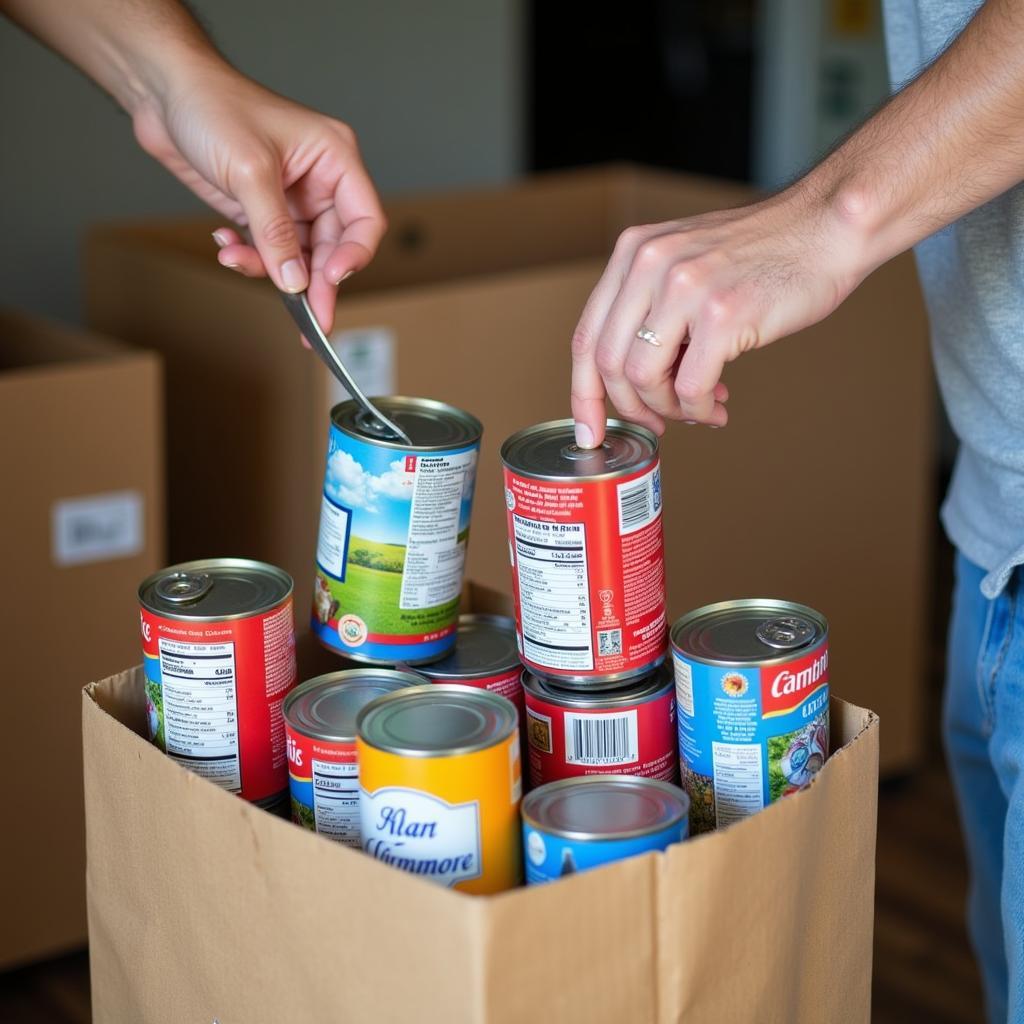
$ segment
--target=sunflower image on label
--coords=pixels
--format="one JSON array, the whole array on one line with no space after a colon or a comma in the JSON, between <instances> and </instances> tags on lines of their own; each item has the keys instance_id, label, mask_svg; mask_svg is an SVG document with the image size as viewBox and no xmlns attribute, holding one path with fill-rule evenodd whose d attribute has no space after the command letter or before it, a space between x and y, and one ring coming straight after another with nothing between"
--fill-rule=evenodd
<instances>
[{"instance_id":1,"label":"sunflower image on label","mask_svg":"<svg viewBox=\"0 0 1024 1024\"><path fill-rule=\"evenodd\" d=\"M371 436L353 403L343 403L332 411L316 559L312 628L322 643L354 659L370 662L415 664L436 659L453 648L464 567L480 437L480 426L473 418L434 401L392 398L381 400L382 408L412 436L415 447Z\"/></svg>"},{"instance_id":2,"label":"sunflower image on label","mask_svg":"<svg viewBox=\"0 0 1024 1024\"><path fill-rule=\"evenodd\" d=\"M480 826L479 804L475 801L453 805L433 795L391 786L369 794L364 788L360 796L360 817L363 824L363 848L365 852L384 863L448 887L477 878L481 875Z\"/></svg>"}]
</instances>

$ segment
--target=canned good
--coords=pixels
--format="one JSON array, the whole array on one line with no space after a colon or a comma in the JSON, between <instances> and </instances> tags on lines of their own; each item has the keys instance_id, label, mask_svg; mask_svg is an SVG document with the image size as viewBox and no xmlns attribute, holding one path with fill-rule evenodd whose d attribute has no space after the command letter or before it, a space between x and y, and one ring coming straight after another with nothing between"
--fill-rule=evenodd
<instances>
[{"instance_id":1,"label":"canned good","mask_svg":"<svg viewBox=\"0 0 1024 1024\"><path fill-rule=\"evenodd\" d=\"M462 685L429 684L397 691L374 700L359 713L356 723L361 792L360 805L363 849L378 860L439 884L471 893L493 893L514 887L522 879L518 812L521 795L521 771L517 714L511 702L495 693Z\"/></svg>"},{"instance_id":2,"label":"canned good","mask_svg":"<svg viewBox=\"0 0 1024 1024\"><path fill-rule=\"evenodd\" d=\"M575 444L572 419L542 423L511 436L502 447L509 544L517 626L522 660L527 667L568 687L584 689L615 686L648 673L663 661L667 651L661 483L657 438L648 429L610 419L604 444L595 449L581 449Z\"/></svg>"},{"instance_id":3,"label":"canned good","mask_svg":"<svg viewBox=\"0 0 1024 1024\"><path fill-rule=\"evenodd\" d=\"M724 602L696 610L678 620L671 629L676 686L679 746L683 783L692 798L692 823L695 833L727 825L808 784L828 757L829 673L828 627L824 616L808 607L785 601L756 599Z\"/></svg>"},{"instance_id":4,"label":"canned good","mask_svg":"<svg viewBox=\"0 0 1024 1024\"><path fill-rule=\"evenodd\" d=\"M355 735L356 716L364 706L381 695L409 686L423 685L423 678L413 673L370 667L366 667L327 674L308 680L290 692L283 705L285 726L292 819L295 823L357 848L361 846L359 823L359 779Z\"/></svg>"},{"instance_id":5,"label":"canned good","mask_svg":"<svg viewBox=\"0 0 1024 1024\"><path fill-rule=\"evenodd\" d=\"M566 691L525 671L522 675L526 706L530 786L535 787L560 779L597 774L627 774L674 782L678 777L678 763L674 684L670 670L663 665L649 676L617 690L591 693Z\"/></svg>"},{"instance_id":6,"label":"canned good","mask_svg":"<svg viewBox=\"0 0 1024 1024\"><path fill-rule=\"evenodd\" d=\"M498 693L513 702L522 722L525 712L521 677L523 670L519 659L514 620L505 616L481 614L464 614L459 617L455 647L452 653L441 660L416 669L421 675L436 683L452 683L469 685Z\"/></svg>"},{"instance_id":7,"label":"canned good","mask_svg":"<svg viewBox=\"0 0 1024 1024\"><path fill-rule=\"evenodd\" d=\"M661 850L688 837L689 797L680 788L667 782L624 775L606 775L563 780L546 784L528 794L523 800L522 821L527 884L537 884L651 851Z\"/></svg>"},{"instance_id":8,"label":"canned good","mask_svg":"<svg viewBox=\"0 0 1024 1024\"><path fill-rule=\"evenodd\" d=\"M444 656L454 645L479 447L482 427L474 417L442 403L418 398L387 397L374 400L384 414L396 422L414 442L413 448L383 435L380 423L366 415L354 401L342 402L332 410L316 559L317 567L312 615L312 630L324 645L360 662L423 664Z\"/></svg>"},{"instance_id":9,"label":"canned good","mask_svg":"<svg viewBox=\"0 0 1024 1024\"><path fill-rule=\"evenodd\" d=\"M269 805L282 798L288 786L282 701L297 681L291 579L283 570L251 560L220 558L177 564L148 577L139 587L149 738L178 763L251 802Z\"/></svg>"}]
</instances>

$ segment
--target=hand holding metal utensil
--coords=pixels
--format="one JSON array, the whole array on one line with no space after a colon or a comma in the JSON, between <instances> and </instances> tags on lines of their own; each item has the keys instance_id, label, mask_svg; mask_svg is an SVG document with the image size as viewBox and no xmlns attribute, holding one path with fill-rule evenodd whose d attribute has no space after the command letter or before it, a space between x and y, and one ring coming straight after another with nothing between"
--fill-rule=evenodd
<instances>
[{"instance_id":1,"label":"hand holding metal utensil","mask_svg":"<svg viewBox=\"0 0 1024 1024\"><path fill-rule=\"evenodd\" d=\"M305 292L293 294L281 291L280 295L291 316L310 345L366 414L381 425L381 429L406 444L412 446L412 441L404 431L378 409L365 395L350 374L328 340L310 306Z\"/></svg>"}]
</instances>

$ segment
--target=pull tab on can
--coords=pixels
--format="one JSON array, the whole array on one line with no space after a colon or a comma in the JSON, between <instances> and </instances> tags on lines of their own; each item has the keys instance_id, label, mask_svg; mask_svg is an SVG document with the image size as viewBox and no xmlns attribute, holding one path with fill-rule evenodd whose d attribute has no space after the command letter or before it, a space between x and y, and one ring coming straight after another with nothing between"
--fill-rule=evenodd
<instances>
[{"instance_id":1,"label":"pull tab on can","mask_svg":"<svg viewBox=\"0 0 1024 1024\"><path fill-rule=\"evenodd\" d=\"M155 592L158 597L178 605L191 603L199 600L209 592L213 584L212 576L204 573L176 572L165 575L156 583Z\"/></svg>"},{"instance_id":2,"label":"pull tab on can","mask_svg":"<svg viewBox=\"0 0 1024 1024\"><path fill-rule=\"evenodd\" d=\"M784 616L766 620L756 627L755 634L759 641L776 650L791 650L806 645L816 634L814 625L807 620L796 616Z\"/></svg>"}]
</instances>

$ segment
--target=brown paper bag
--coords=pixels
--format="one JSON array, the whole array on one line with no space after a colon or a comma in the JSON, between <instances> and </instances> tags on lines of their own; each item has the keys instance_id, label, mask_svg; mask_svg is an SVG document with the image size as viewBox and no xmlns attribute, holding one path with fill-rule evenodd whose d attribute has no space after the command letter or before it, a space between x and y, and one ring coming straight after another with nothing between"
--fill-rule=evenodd
<instances>
[{"instance_id":1,"label":"brown paper bag","mask_svg":"<svg viewBox=\"0 0 1024 1024\"><path fill-rule=\"evenodd\" d=\"M782 1024L869 1021L879 720L871 713L833 698L831 707L834 754L809 788L724 831L551 884L490 897L474 897L433 886L257 809L177 766L146 741L141 667L89 685L84 694L89 923L95 1024L398 1024L522 1024L527 1021L591 1024Z\"/></svg>"}]
</instances>

